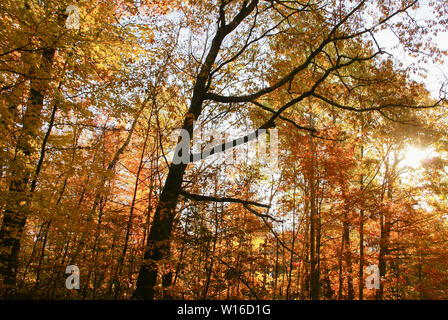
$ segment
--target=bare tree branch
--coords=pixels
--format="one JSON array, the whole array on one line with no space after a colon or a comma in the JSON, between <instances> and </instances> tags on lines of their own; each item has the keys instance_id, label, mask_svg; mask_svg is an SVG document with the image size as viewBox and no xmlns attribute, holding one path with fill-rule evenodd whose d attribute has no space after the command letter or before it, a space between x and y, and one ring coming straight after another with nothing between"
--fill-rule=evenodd
<instances>
[{"instance_id":1,"label":"bare tree branch","mask_svg":"<svg viewBox=\"0 0 448 320\"><path fill-rule=\"evenodd\" d=\"M189 193L181 189L180 194L187 198L198 201L202 201L221 202L240 203L244 205L253 205L258 207L269 208L271 207L268 205L259 203L252 201L226 197L215 197L202 195L194 194Z\"/></svg>"}]
</instances>

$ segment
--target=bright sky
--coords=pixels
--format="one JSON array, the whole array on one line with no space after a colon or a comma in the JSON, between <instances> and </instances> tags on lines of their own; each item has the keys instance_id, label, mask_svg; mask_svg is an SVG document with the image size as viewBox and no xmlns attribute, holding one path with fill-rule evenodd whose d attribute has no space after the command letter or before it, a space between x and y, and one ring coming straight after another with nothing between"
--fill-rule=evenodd
<instances>
[{"instance_id":1,"label":"bright sky","mask_svg":"<svg viewBox=\"0 0 448 320\"><path fill-rule=\"evenodd\" d=\"M409 167L415 169L419 168L421 165L423 160L432 158L437 156L438 154L433 148L429 148L423 149L412 146L408 146L404 151L404 158L401 164L404 167Z\"/></svg>"},{"instance_id":2,"label":"bright sky","mask_svg":"<svg viewBox=\"0 0 448 320\"><path fill-rule=\"evenodd\" d=\"M419 76L415 75L414 79L425 84L428 89L432 94L434 98L439 98L439 90L443 82L448 79L448 57L443 57L444 63L442 64L437 64L429 63L424 66L428 71L426 79ZM391 30L387 29L376 33L381 46L394 56L397 62L402 62L404 66L408 66L416 62L416 59L411 57L403 51L396 37ZM411 14L421 25L425 25L423 20L432 18L433 14L431 9L427 4L428 1L421 1L421 7L416 11ZM448 50L448 33L440 33L434 41L441 50Z\"/></svg>"},{"instance_id":3,"label":"bright sky","mask_svg":"<svg viewBox=\"0 0 448 320\"><path fill-rule=\"evenodd\" d=\"M406 180L412 181L414 175L418 174L418 170L421 166L423 160L435 157L440 155L434 149L430 148L421 148L410 145L403 150L403 159L399 165L403 168L408 168L401 176ZM424 83L434 98L439 98L439 91L443 83L448 80L448 57L442 57L443 64L436 64L429 62L423 66L428 70L426 79L416 74L411 77L417 81ZM410 57L403 49L399 43L397 38L391 30L387 29L376 33L377 39L382 47L388 52L394 55L396 62L401 62L406 67L417 62L416 58ZM424 20L433 18L433 13L427 3L429 1L425 0L421 2L421 7L416 11L410 14L420 25L424 25ZM433 40L441 50L448 50L448 33L441 33Z\"/></svg>"}]
</instances>

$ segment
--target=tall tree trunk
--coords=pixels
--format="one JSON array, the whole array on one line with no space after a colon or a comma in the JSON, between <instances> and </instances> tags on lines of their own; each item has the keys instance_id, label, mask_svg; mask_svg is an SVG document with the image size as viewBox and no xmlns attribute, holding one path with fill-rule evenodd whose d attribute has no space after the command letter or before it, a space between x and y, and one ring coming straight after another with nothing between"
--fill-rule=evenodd
<instances>
[{"instance_id":1,"label":"tall tree trunk","mask_svg":"<svg viewBox=\"0 0 448 320\"><path fill-rule=\"evenodd\" d=\"M286 299L290 299L290 289L292 281L293 258L295 256L291 253L295 251L294 250L296 234L296 225L295 221L296 207L296 187L294 184L293 195L293 211L292 232L292 238L291 249L289 265L289 270L287 287L286 294ZM295 162L293 170L294 175L294 177L296 173Z\"/></svg>"},{"instance_id":2,"label":"tall tree trunk","mask_svg":"<svg viewBox=\"0 0 448 320\"><path fill-rule=\"evenodd\" d=\"M39 261L38 262L36 275L35 286L34 288L36 292L38 291L39 287L40 275L42 263L45 257L45 251L46 245L48 238L48 233L52 220L49 220L46 224L46 228L45 233L43 239L44 239L42 244L41 253L39 257Z\"/></svg>"},{"instance_id":3,"label":"tall tree trunk","mask_svg":"<svg viewBox=\"0 0 448 320\"><path fill-rule=\"evenodd\" d=\"M347 210L344 215L343 232L344 242L345 244L344 248L345 250L344 254L346 266L347 280L347 286L348 292L347 299L349 300L353 300L354 298L354 294L353 279L352 275L353 271L352 266L352 254L350 244L350 228L348 219L348 215Z\"/></svg>"},{"instance_id":4,"label":"tall tree trunk","mask_svg":"<svg viewBox=\"0 0 448 320\"><path fill-rule=\"evenodd\" d=\"M29 181L31 177L31 172L29 168L32 161L32 157L35 151L34 142L38 136L40 128L40 119L44 103L44 99L48 86L48 80L31 80L30 95L25 113L23 117L23 125L22 133L18 140L17 145L16 155L11 165L11 179L3 220L2 226L0 230L0 276L6 286L14 287L16 282L16 278L18 266L18 256L20 249L20 242L26 222L28 214L27 209L29 187ZM39 78L46 79L50 78L52 63L55 55L56 49L51 47L43 50L40 64L35 73L39 75Z\"/></svg>"},{"instance_id":5,"label":"tall tree trunk","mask_svg":"<svg viewBox=\"0 0 448 320\"><path fill-rule=\"evenodd\" d=\"M273 299L274 301L276 298L276 294L278 274L278 261L279 251L278 253L279 247L279 241L277 238L276 245L276 257L274 273L275 278L274 281Z\"/></svg>"},{"instance_id":6,"label":"tall tree trunk","mask_svg":"<svg viewBox=\"0 0 448 320\"><path fill-rule=\"evenodd\" d=\"M309 176L310 204L310 298L313 300L319 300L319 284L318 263L316 255L316 244L318 223L317 202L317 198L315 178L316 162L316 147L312 137L311 132L309 138L311 150L311 160Z\"/></svg>"},{"instance_id":7,"label":"tall tree trunk","mask_svg":"<svg viewBox=\"0 0 448 320\"><path fill-rule=\"evenodd\" d=\"M205 300L207 297L207 295L209 288L214 265L215 257L216 246L218 237L218 214L217 209L218 211L217 205L215 209L216 210L215 231L213 239L213 243L212 248L210 254L210 262L208 266L207 268L206 266L206 281L204 291L202 297ZM206 264L207 266L207 262L206 260Z\"/></svg>"},{"instance_id":8,"label":"tall tree trunk","mask_svg":"<svg viewBox=\"0 0 448 320\"><path fill-rule=\"evenodd\" d=\"M55 115L57 110L57 105L55 104L52 111L49 127L42 143L41 150L41 155L39 159L33 179L31 183L31 198L37 183L37 179L39 175L45 155L46 147L47 142L54 124ZM40 270L45 253L45 250L47 239L48 234L52 220L51 218L43 223L41 229L46 225L45 234L40 257L38 263L36 278L35 290L38 290L38 286L40 273ZM78 141L81 135L81 131L75 130L74 135L73 147L73 151L69 166L69 168L72 168L75 159L76 153L76 148L78 144ZM63 197L70 175L71 170L68 170L66 176L62 185L62 187L55 205L57 209ZM26 267L23 277L24 280L25 278L28 266ZM33 256L34 248L31 254L30 261ZM60 83L58 90L62 87ZM39 241L39 236L38 238L35 242Z\"/></svg>"},{"instance_id":9,"label":"tall tree trunk","mask_svg":"<svg viewBox=\"0 0 448 320\"><path fill-rule=\"evenodd\" d=\"M380 217L380 225L381 229L380 240L379 265L378 266L381 280L386 274L386 262L389 251L390 234L392 226L391 221L391 214L387 209L382 211ZM398 161L396 153L394 156L394 162L391 167L389 160L389 155L387 159L385 177L387 191L386 196L389 201L392 201L393 195L393 188L394 180L393 176L396 170L397 163ZM384 290L383 281L380 281L380 289L376 291L376 300L383 300L383 294Z\"/></svg>"},{"instance_id":10,"label":"tall tree trunk","mask_svg":"<svg viewBox=\"0 0 448 320\"><path fill-rule=\"evenodd\" d=\"M359 300L363 300L364 282L364 211L362 208L360 211L360 216L359 235L360 239L359 240L359 249L360 255L359 268L359 272L358 276L359 280ZM364 179L363 175L361 175L360 180L360 185L362 189L364 185ZM361 148L361 162L363 158L363 145Z\"/></svg>"},{"instance_id":11,"label":"tall tree trunk","mask_svg":"<svg viewBox=\"0 0 448 320\"><path fill-rule=\"evenodd\" d=\"M163 259L170 257L170 246L176 207L178 202L178 198L187 164L184 163L176 164L171 163L169 170L154 216L150 231L144 256L144 261L141 266L138 277L136 290L134 292L133 298L138 299L154 299L155 289L158 273L158 262ZM221 7L218 20L218 27L205 60L197 76L193 90L193 94L188 112L184 119L182 129L189 133L189 141L184 141L184 143L191 143L194 126L193 121L198 119L202 112L204 96L211 84L212 76L212 69L221 47L222 42L227 35L233 32L238 25L253 11L258 3L258 0L252 0L250 3L244 2L243 6L234 19L227 24L224 9L224 3ZM162 284L165 288L171 285L171 273L167 273L163 278Z\"/></svg>"},{"instance_id":12,"label":"tall tree trunk","mask_svg":"<svg viewBox=\"0 0 448 320\"><path fill-rule=\"evenodd\" d=\"M122 274L122 269L126 255L128 246L129 238L131 230L135 204L136 202L140 179L140 175L144 165L144 160L151 127L152 111L147 122L147 128L145 134L145 139L142 148L138 169L136 175L134 187L133 196L130 208L129 216L126 229L125 240L122 253L118 260L118 265L116 270L115 279L115 285L116 283L115 292L115 298L117 299L120 292L120 283L119 279Z\"/></svg>"},{"instance_id":13,"label":"tall tree trunk","mask_svg":"<svg viewBox=\"0 0 448 320\"><path fill-rule=\"evenodd\" d=\"M345 243L345 238L343 235L341 238L341 243L339 259L338 258L339 266L339 275L338 282L339 280L338 290L338 294L337 299L340 300L342 299L343 293L343 286L344 280L343 282L344 277L343 272L343 258Z\"/></svg>"},{"instance_id":14,"label":"tall tree trunk","mask_svg":"<svg viewBox=\"0 0 448 320\"><path fill-rule=\"evenodd\" d=\"M359 281L358 286L359 296L359 300L363 300L364 294L363 296L364 290L364 258L364 220L364 210L360 209L360 220L359 233L360 237L359 242L360 240L359 247L360 257L359 266L359 270L358 277Z\"/></svg>"},{"instance_id":15,"label":"tall tree trunk","mask_svg":"<svg viewBox=\"0 0 448 320\"><path fill-rule=\"evenodd\" d=\"M359 300L363 300L364 286L364 227L364 211L365 210L361 209L359 219L360 219L359 230L359 252L360 256L359 265L358 282ZM361 138L360 163L360 167L363 171L364 147L364 118L361 114L361 129L360 127ZM364 192L364 177L361 172L360 179L360 189Z\"/></svg>"}]
</instances>

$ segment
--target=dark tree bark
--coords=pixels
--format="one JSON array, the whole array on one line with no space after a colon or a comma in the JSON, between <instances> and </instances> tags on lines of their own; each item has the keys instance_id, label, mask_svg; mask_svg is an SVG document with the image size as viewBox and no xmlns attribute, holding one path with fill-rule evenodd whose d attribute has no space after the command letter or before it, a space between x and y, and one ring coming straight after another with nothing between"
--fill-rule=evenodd
<instances>
[{"instance_id":1,"label":"dark tree bark","mask_svg":"<svg viewBox=\"0 0 448 320\"><path fill-rule=\"evenodd\" d=\"M141 299L154 299L155 287L157 280L158 272L158 261L170 257L170 246L176 207L178 202L178 197L180 193L184 174L187 166L184 162L179 164L171 164L154 216L147 242L147 246L144 256L144 261L140 269L137 283L137 287L132 298ZM201 114L206 93L210 86L212 68L219 53L224 38L234 30L256 7L258 0L252 0L248 5L246 1L239 12L232 21L227 24L225 20L224 3L221 6L218 29L212 41L211 46L204 63L201 68L197 76L193 90L193 94L188 112L184 119L182 129L186 130L189 134L190 143L192 138L193 130L193 121L198 119ZM171 274L164 275L163 284L164 287L171 285Z\"/></svg>"},{"instance_id":2,"label":"dark tree bark","mask_svg":"<svg viewBox=\"0 0 448 320\"><path fill-rule=\"evenodd\" d=\"M317 205L317 198L315 177L316 161L316 150L315 144L310 133L311 158L311 162L309 176L310 205L310 298L313 300L319 300L319 282L318 263L316 255L317 239L318 218Z\"/></svg>"},{"instance_id":3,"label":"dark tree bark","mask_svg":"<svg viewBox=\"0 0 448 320\"><path fill-rule=\"evenodd\" d=\"M359 234L359 250L360 254L359 269L359 275L358 273L359 282L358 286L359 292L359 300L363 300L364 290L364 233L364 211L365 210L361 209L359 219L360 217ZM361 140L361 147L360 158L361 166L364 156L364 149L363 140ZM360 180L360 188L363 189L364 187L364 177L361 173ZM362 139L364 136L364 121L362 117L361 135Z\"/></svg>"},{"instance_id":4,"label":"dark tree bark","mask_svg":"<svg viewBox=\"0 0 448 320\"><path fill-rule=\"evenodd\" d=\"M23 119L22 133L18 140L16 150L16 155L11 165L11 180L3 220L2 226L0 230L0 276L7 287L15 287L18 264L18 256L20 249L20 243L26 221L28 215L27 208L30 186L31 172L28 167L31 163L33 155L35 151L34 142L38 136L40 128L40 119L44 103L44 99L48 86L48 80L36 80L31 81L30 94L27 107ZM52 65L56 49L51 47L43 49L41 59L41 63L39 67L35 69L35 73L41 75L45 75L41 78L49 79Z\"/></svg>"},{"instance_id":5,"label":"dark tree bark","mask_svg":"<svg viewBox=\"0 0 448 320\"><path fill-rule=\"evenodd\" d=\"M353 275L352 277L353 270L352 265L352 254L350 244L350 227L348 219L348 216L347 211L344 215L343 231L343 235L345 246L344 245L345 252L344 253L346 268L347 278L347 286L348 292L347 299L349 300L353 300L354 298Z\"/></svg>"}]
</instances>

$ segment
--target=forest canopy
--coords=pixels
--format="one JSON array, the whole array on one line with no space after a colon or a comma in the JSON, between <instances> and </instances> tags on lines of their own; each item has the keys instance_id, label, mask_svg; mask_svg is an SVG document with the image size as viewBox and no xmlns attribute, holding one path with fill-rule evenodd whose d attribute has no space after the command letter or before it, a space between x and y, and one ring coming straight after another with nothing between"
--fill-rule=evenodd
<instances>
[{"instance_id":1,"label":"forest canopy","mask_svg":"<svg viewBox=\"0 0 448 320\"><path fill-rule=\"evenodd\" d=\"M0 2L0 296L4 299L136 299L369 300L448 299L448 185L447 82L436 73L446 71L448 23L448 3L443 0L291 0L77 0L7 0Z\"/></svg>"}]
</instances>

